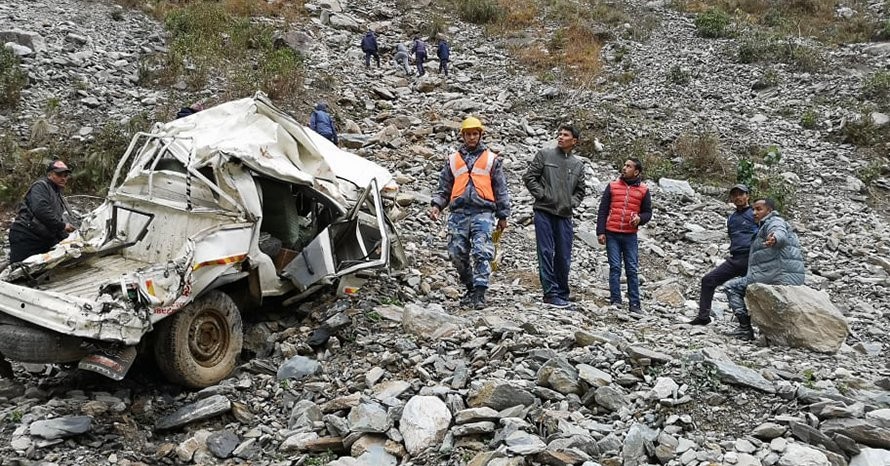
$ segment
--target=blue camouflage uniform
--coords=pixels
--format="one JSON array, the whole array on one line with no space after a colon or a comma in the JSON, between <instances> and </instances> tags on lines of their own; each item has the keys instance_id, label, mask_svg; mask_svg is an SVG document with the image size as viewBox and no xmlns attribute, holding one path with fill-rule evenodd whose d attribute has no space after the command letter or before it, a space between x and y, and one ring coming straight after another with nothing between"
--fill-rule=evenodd
<instances>
[{"instance_id":1,"label":"blue camouflage uniform","mask_svg":"<svg viewBox=\"0 0 890 466\"><path fill-rule=\"evenodd\" d=\"M454 200L450 206L451 212L448 222L448 254L458 272L460 280L468 289L479 288L488 288L491 271L491 262L494 257L494 247L492 236L496 223L496 219L507 219L510 213L510 198L501 160L499 156L495 161L490 172L492 188L496 201L492 202L481 198L473 185L472 178L462 196ZM430 203L441 210L449 205L451 194L455 179L448 162L440 172L438 188ZM471 152L463 145L459 150L467 167L472 167L486 148L481 141L477 148Z\"/></svg>"}]
</instances>

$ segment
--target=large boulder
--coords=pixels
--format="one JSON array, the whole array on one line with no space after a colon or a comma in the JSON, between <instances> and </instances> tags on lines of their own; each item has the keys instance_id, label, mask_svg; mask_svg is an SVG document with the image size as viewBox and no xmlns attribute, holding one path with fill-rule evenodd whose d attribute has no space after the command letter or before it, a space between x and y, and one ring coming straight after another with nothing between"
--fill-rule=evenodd
<instances>
[{"instance_id":1,"label":"large boulder","mask_svg":"<svg viewBox=\"0 0 890 466\"><path fill-rule=\"evenodd\" d=\"M752 320L769 343L786 346L809 349L820 353L835 353L843 343L849 331L848 323L841 313L830 300L827 293L803 286L779 286L759 284L748 285L745 298Z\"/></svg>"},{"instance_id":2,"label":"large boulder","mask_svg":"<svg viewBox=\"0 0 890 466\"><path fill-rule=\"evenodd\" d=\"M433 396L413 396L404 407L400 421L400 431L403 436L406 448L410 454L415 455L432 446L440 444L446 433L452 419L451 414L444 402Z\"/></svg>"}]
</instances>

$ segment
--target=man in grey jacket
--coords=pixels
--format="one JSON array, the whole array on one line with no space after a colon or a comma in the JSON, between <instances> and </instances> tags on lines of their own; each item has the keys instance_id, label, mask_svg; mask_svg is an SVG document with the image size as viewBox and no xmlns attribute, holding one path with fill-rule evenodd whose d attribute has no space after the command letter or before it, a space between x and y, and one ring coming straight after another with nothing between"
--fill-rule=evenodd
<instances>
[{"instance_id":1,"label":"man in grey jacket","mask_svg":"<svg viewBox=\"0 0 890 466\"><path fill-rule=\"evenodd\" d=\"M577 129L569 125L563 125L559 131L556 147L544 148L537 153L523 177L524 184L535 199L533 208L540 281L542 285L545 304L555 307L564 308L569 307L569 287L568 280L570 268L573 237L573 225L572 221L573 209L579 206L584 199L585 191L584 166L581 160L573 155L572 151L578 142L579 134Z\"/></svg>"},{"instance_id":2,"label":"man in grey jacket","mask_svg":"<svg viewBox=\"0 0 890 466\"><path fill-rule=\"evenodd\" d=\"M68 220L71 211L61 193L67 184L71 171L62 160L54 160L47 166L46 177L32 183L21 205L17 216L10 228L9 238L10 248L10 263L20 262L33 255L47 252L76 229Z\"/></svg>"},{"instance_id":3,"label":"man in grey jacket","mask_svg":"<svg viewBox=\"0 0 890 466\"><path fill-rule=\"evenodd\" d=\"M775 210L774 200L766 198L755 201L753 208L754 219L758 226L758 230L752 241L750 248L748 270L746 276L736 278L728 282L724 287L731 308L739 320L739 328L730 334L743 340L753 340L754 336L750 318L744 300L746 289L749 284L758 283L774 285L804 285L805 269L799 239L788 224Z\"/></svg>"}]
</instances>

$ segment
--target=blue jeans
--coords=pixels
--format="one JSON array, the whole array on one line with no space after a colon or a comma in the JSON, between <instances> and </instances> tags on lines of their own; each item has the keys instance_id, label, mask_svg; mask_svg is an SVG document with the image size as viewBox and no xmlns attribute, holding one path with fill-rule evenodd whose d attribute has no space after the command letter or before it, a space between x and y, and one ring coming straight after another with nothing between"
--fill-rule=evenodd
<instances>
[{"instance_id":1,"label":"blue jeans","mask_svg":"<svg viewBox=\"0 0 890 466\"><path fill-rule=\"evenodd\" d=\"M572 243L574 239L572 217L562 217L535 210L534 215L534 220L539 271L539 275L545 298L558 297L568 301L569 295L569 285L568 281L571 262Z\"/></svg>"},{"instance_id":2,"label":"blue jeans","mask_svg":"<svg viewBox=\"0 0 890 466\"><path fill-rule=\"evenodd\" d=\"M618 233L606 232L606 245L609 268L610 304L621 304L622 300L620 285L621 267L623 259L627 281L629 303L631 307L641 307L639 288L638 269L638 241L636 233Z\"/></svg>"},{"instance_id":3,"label":"blue jeans","mask_svg":"<svg viewBox=\"0 0 890 466\"><path fill-rule=\"evenodd\" d=\"M748 283L747 276L742 276L729 281L723 286L727 297L729 307L737 317L748 317L748 311L744 299Z\"/></svg>"},{"instance_id":4,"label":"blue jeans","mask_svg":"<svg viewBox=\"0 0 890 466\"><path fill-rule=\"evenodd\" d=\"M424 63L428 55L424 52L418 52L415 54L415 58L418 76L423 76L425 73Z\"/></svg>"}]
</instances>

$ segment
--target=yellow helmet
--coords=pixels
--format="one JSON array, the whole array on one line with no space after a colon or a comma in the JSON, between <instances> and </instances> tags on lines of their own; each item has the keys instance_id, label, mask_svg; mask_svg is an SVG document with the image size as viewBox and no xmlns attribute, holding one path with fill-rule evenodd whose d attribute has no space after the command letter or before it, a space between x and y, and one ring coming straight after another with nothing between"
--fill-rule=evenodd
<instances>
[{"instance_id":1,"label":"yellow helmet","mask_svg":"<svg viewBox=\"0 0 890 466\"><path fill-rule=\"evenodd\" d=\"M478 129L481 131L485 131L481 121L477 118L473 117L469 117L464 119L461 125L461 133L469 129Z\"/></svg>"}]
</instances>

